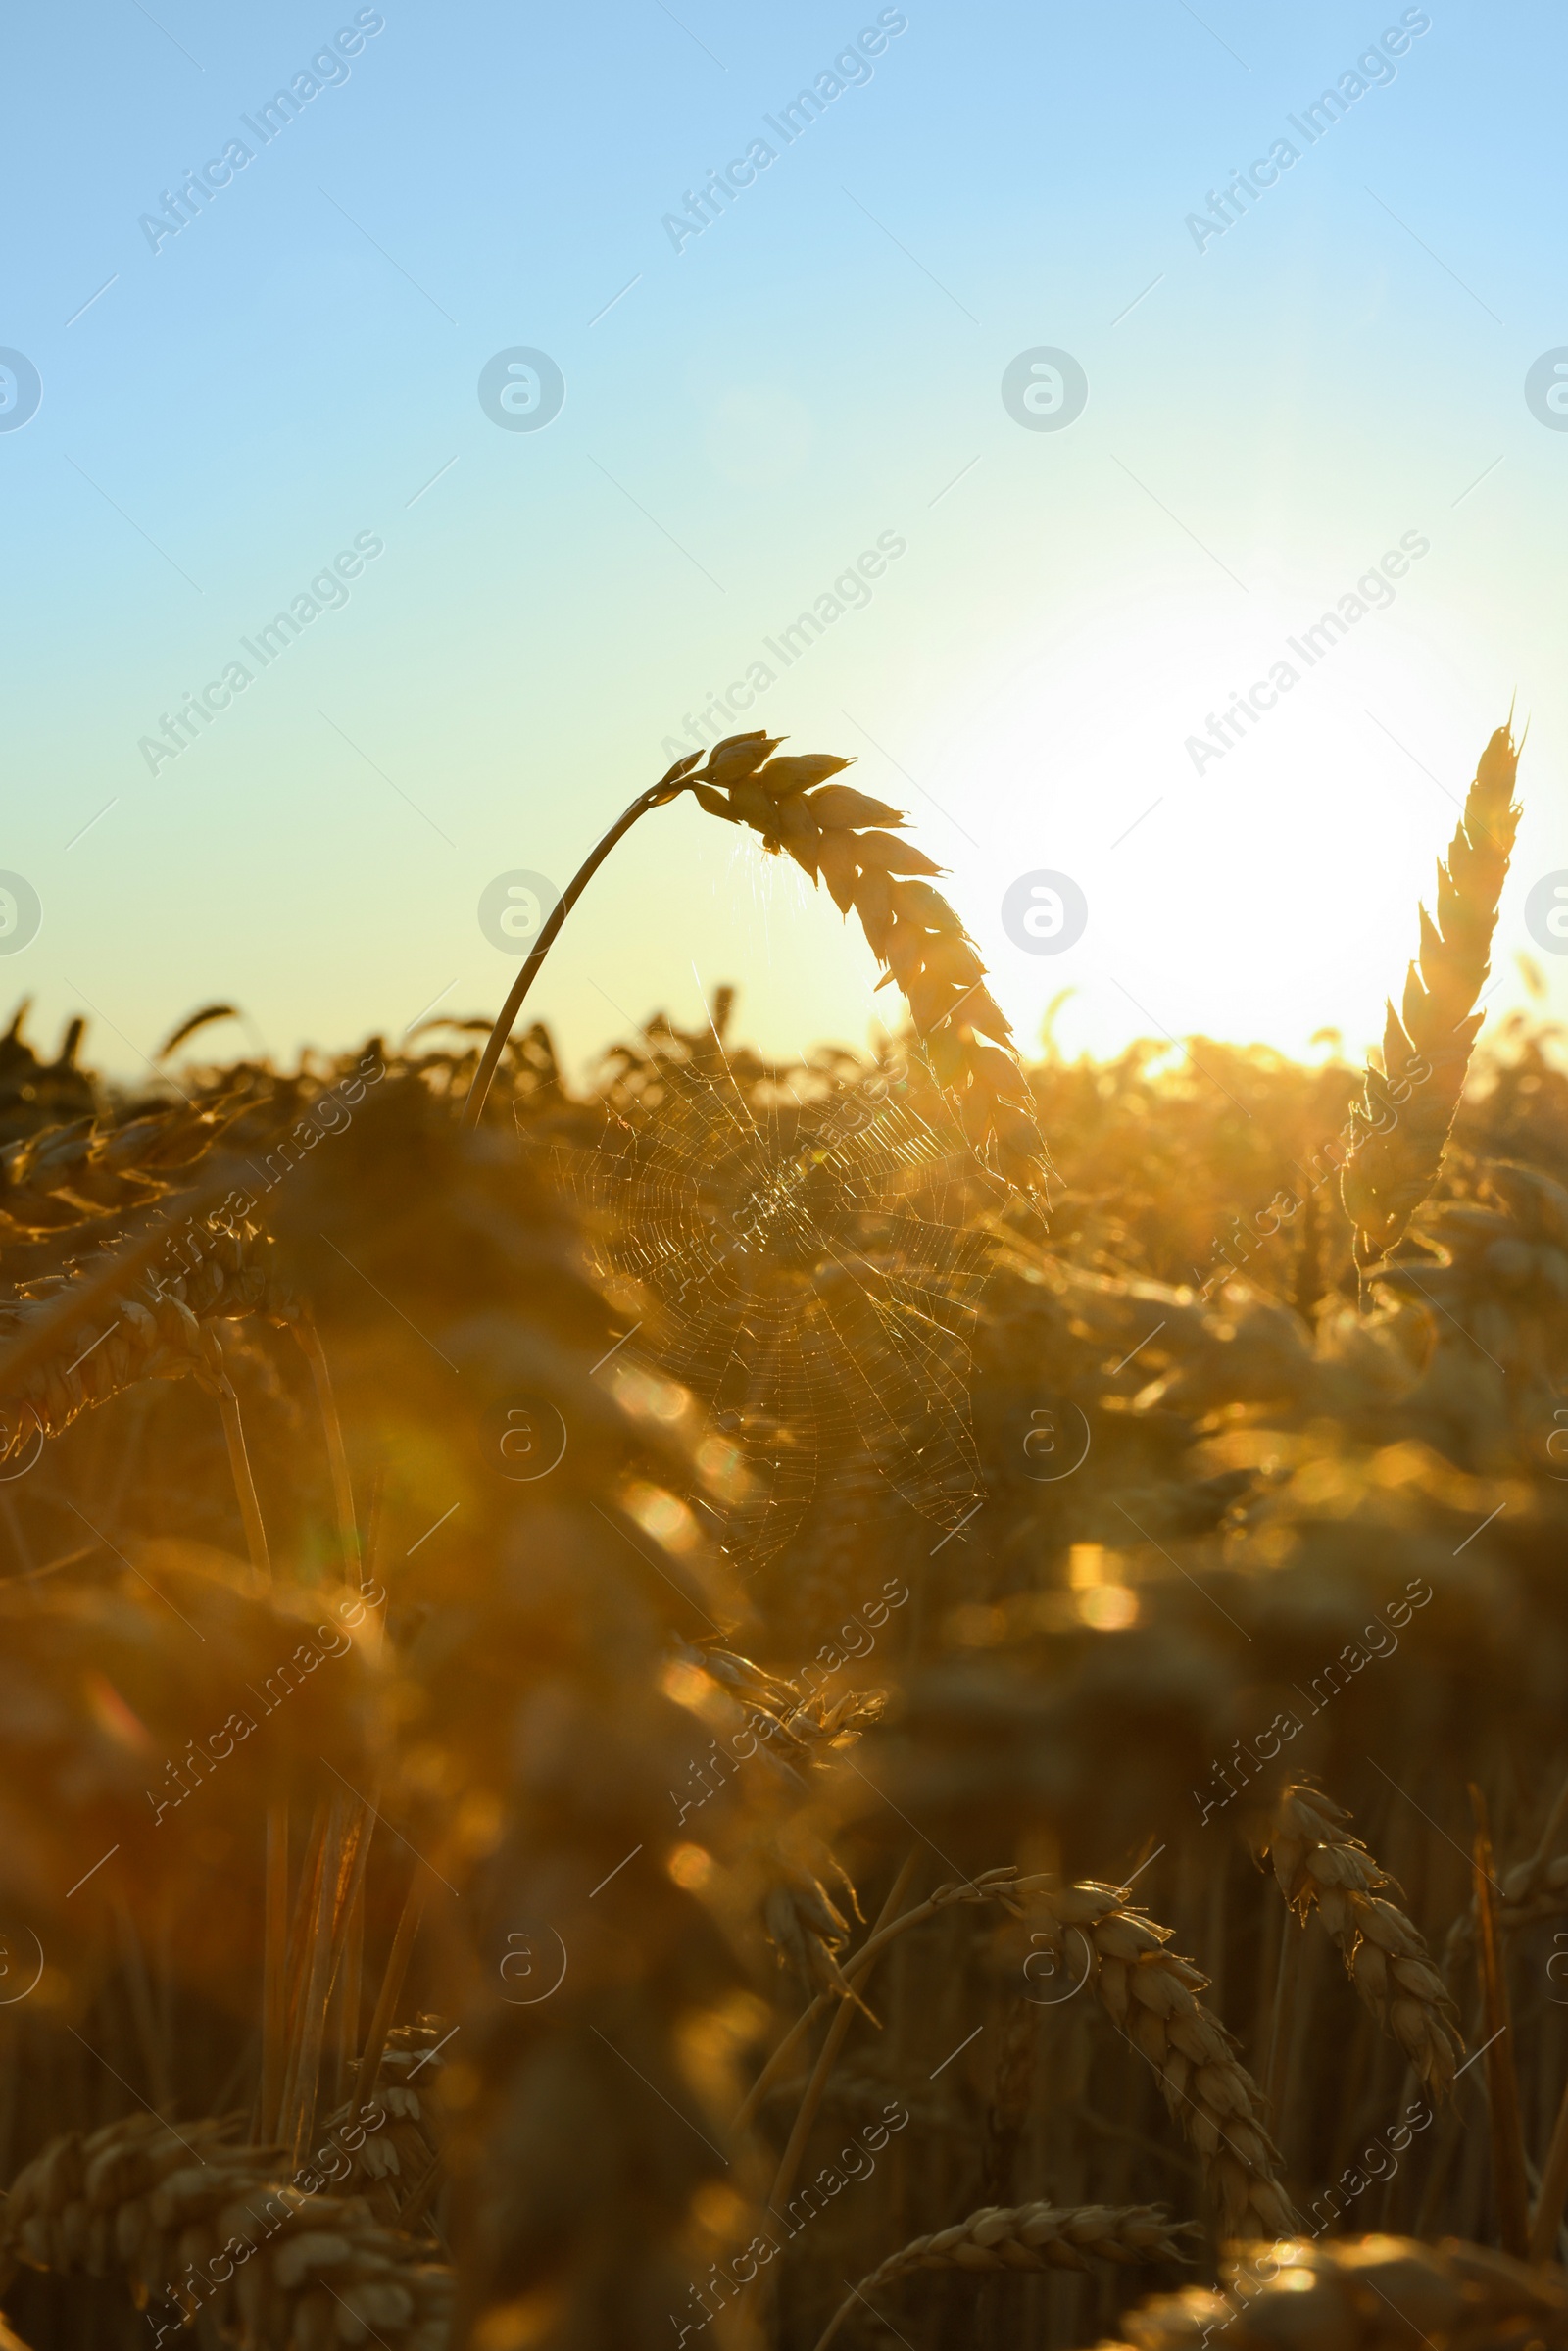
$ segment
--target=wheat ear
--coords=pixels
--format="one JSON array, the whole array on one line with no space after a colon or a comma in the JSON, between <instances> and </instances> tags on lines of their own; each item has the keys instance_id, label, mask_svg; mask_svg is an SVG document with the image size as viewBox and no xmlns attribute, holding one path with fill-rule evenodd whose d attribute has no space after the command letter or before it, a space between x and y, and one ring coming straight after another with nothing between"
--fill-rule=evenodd
<instances>
[{"instance_id":1,"label":"wheat ear","mask_svg":"<svg viewBox=\"0 0 1568 2351\"><path fill-rule=\"evenodd\" d=\"M904 994L937 1081L955 1103L970 1145L1012 1186L1042 1198L1051 1169L1027 1079L1010 1047L1011 1026L985 989L985 969L956 911L926 879L942 869L887 826L905 827L905 813L830 779L853 762L832 754L772 758L782 741L757 729L678 760L628 808L591 852L546 921L492 1029L464 1106L464 1123L476 1124L501 1055L525 997L565 917L608 854L642 815L690 790L707 812L757 831L769 852L787 851L815 882L824 881L843 914L855 909L874 955Z\"/></svg>"},{"instance_id":2,"label":"wheat ear","mask_svg":"<svg viewBox=\"0 0 1568 2351\"><path fill-rule=\"evenodd\" d=\"M38 1283L32 1296L0 1308L0 1342L12 1341L0 1365L0 1459L30 1445L36 1432L55 1438L78 1416L146 1379L193 1375L218 1393L206 1326L216 1320L236 1320L275 1304L258 1235L245 1227L212 1234L197 1264L162 1286L151 1304L124 1295L164 1235L92 1268Z\"/></svg>"},{"instance_id":3,"label":"wheat ear","mask_svg":"<svg viewBox=\"0 0 1568 2351\"><path fill-rule=\"evenodd\" d=\"M1348 1828L1349 1816L1314 1788L1293 1784L1283 1791L1258 1850L1270 1857L1281 1892L1303 1926L1314 1905L1344 1959L1359 1996L1403 2050L1415 2072L1435 2094L1444 2094L1451 2084L1462 2049L1456 2009L1416 1927L1395 1899L1402 1890Z\"/></svg>"},{"instance_id":4,"label":"wheat ear","mask_svg":"<svg viewBox=\"0 0 1568 2351\"><path fill-rule=\"evenodd\" d=\"M906 812L828 779L853 762L832 755L772 758L780 741L759 732L719 744L688 786L709 812L756 830L769 852L786 851L815 882L824 881L842 914L855 910L874 955L903 993L935 1076L956 1107L968 1141L1008 1184L1043 1195L1050 1169L1027 1080L1010 1047L1011 1026L985 987L985 967L955 910L926 879L942 869L889 827L906 827Z\"/></svg>"},{"instance_id":5,"label":"wheat ear","mask_svg":"<svg viewBox=\"0 0 1568 2351\"><path fill-rule=\"evenodd\" d=\"M1353 1111L1351 1147L1340 1175L1342 1199L1353 1225L1356 1265L1366 1273L1388 1256L1434 1187L1483 1014L1474 1008L1488 976L1491 944L1520 811L1512 799L1519 750L1506 726L1494 732L1483 753L1445 864L1438 868L1437 922L1421 906L1419 958L1409 968L1399 1016L1388 1005L1382 1071L1367 1069L1363 1099Z\"/></svg>"},{"instance_id":6,"label":"wheat ear","mask_svg":"<svg viewBox=\"0 0 1568 2351\"><path fill-rule=\"evenodd\" d=\"M437 2021L422 2017L417 2023L395 2028L372 2084L363 2096L357 2091L322 2118L318 2128L323 2142L341 2146L351 2165L339 2186L340 2193L366 2197L379 2219L407 2232L445 2180L444 2153L434 2144L434 2122L420 2095L438 2097L443 2061L437 2050L446 2029Z\"/></svg>"},{"instance_id":7,"label":"wheat ear","mask_svg":"<svg viewBox=\"0 0 1568 2351\"><path fill-rule=\"evenodd\" d=\"M1091 2258L1121 2265L1184 2259L1180 2239L1199 2233L1195 2223L1172 2223L1158 2206L1110 2207L1100 2205L1061 2208L1038 2202L1012 2208L983 2207L963 2221L935 2233L914 2238L866 2276L841 2304L818 2340L815 2351L824 2351L861 2297L916 2270L957 2269L981 2275L997 2272L1086 2271Z\"/></svg>"},{"instance_id":8,"label":"wheat ear","mask_svg":"<svg viewBox=\"0 0 1568 2351\"><path fill-rule=\"evenodd\" d=\"M279 2149L228 2145L228 2126L212 2120L170 2126L150 2114L112 2123L83 2140L76 2132L60 2137L22 2171L0 2210L0 2249L33 2268L57 2274L124 2275L139 2309L163 2298L175 2302L188 2320L204 2309L250 2344L290 2344L300 2351L376 2340L390 2351L445 2351L453 2296L452 2272L427 2260L425 2245L381 2228L362 2200L305 2192L282 2182L275 2167Z\"/></svg>"},{"instance_id":9,"label":"wheat ear","mask_svg":"<svg viewBox=\"0 0 1568 2351\"><path fill-rule=\"evenodd\" d=\"M1026 1914L1084 1984L1091 1979L1107 2015L1154 2068L1167 2108L1201 2160L1227 2237L1252 2232L1284 2233L1295 2219L1280 2180L1280 2157L1261 2127L1258 2088L1235 2055L1236 2041L1196 1995L1209 1982L1191 1962L1164 1948L1172 1933L1125 1903L1126 1890L1090 1881L1053 1889L1049 1879L1005 1867L961 1885L949 1884L875 1933L844 1963L845 1984L852 1988L887 1942L951 1903L999 1900L1015 1915ZM835 1994L819 1993L775 2049L737 2115L737 2128L745 2127L799 2040Z\"/></svg>"},{"instance_id":10,"label":"wheat ear","mask_svg":"<svg viewBox=\"0 0 1568 2351\"><path fill-rule=\"evenodd\" d=\"M1197 1995L1209 1982L1192 1962L1164 1948L1172 1932L1126 1904L1126 1889L1086 1882L1045 1895L1033 1918L1047 1920L1045 1931L1066 1965L1093 1979L1102 2006L1155 2071L1166 2105L1199 2155L1216 2202L1223 2236L1284 2233L1293 2224L1293 2211L1280 2180L1280 2157L1262 2129L1258 2087L1236 2057L1236 2041Z\"/></svg>"},{"instance_id":11,"label":"wheat ear","mask_svg":"<svg viewBox=\"0 0 1568 2351\"><path fill-rule=\"evenodd\" d=\"M237 1097L202 1107L183 1102L106 1129L91 1116L44 1129L0 1151L0 1232L36 1239L143 1206L165 1196L201 1161L245 1105Z\"/></svg>"},{"instance_id":12,"label":"wheat ear","mask_svg":"<svg viewBox=\"0 0 1568 2351\"><path fill-rule=\"evenodd\" d=\"M17 1396L36 1367L52 1359L70 1360L66 1346L82 1327L106 1318L106 1313L159 1253L168 1251L168 1224L149 1220L127 1245L95 1260L90 1266L29 1284L24 1298L0 1308L0 1399ZM209 1183L187 1196L192 1216L207 1211L220 1196L217 1184Z\"/></svg>"}]
</instances>

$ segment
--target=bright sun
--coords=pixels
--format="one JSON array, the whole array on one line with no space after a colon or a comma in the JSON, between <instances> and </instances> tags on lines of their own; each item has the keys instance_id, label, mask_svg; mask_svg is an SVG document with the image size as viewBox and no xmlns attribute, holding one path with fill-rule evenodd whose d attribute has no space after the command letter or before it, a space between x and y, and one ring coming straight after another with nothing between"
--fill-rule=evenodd
<instances>
[{"instance_id":1,"label":"bright sun","mask_svg":"<svg viewBox=\"0 0 1568 2351\"><path fill-rule=\"evenodd\" d=\"M1352 1053L1381 1034L1385 997L1398 992L1417 942L1416 900L1433 901L1434 869L1451 835L1477 755L1503 710L1479 723L1397 601L1312 644L1302 634L1318 617L1299 596L1257 591L1246 615L1154 591L1139 610L1092 614L1032 658L1018 648L929 766L931 805L911 804L918 822L942 836L956 898L994 972L994 990L1029 1049L1050 1000L1071 989L1057 1032L1067 1050L1111 1051L1134 1035L1203 1033L1301 1053L1321 1029L1341 1030ZM1069 945L1048 897L1038 943L1004 913L1008 889L1037 873L1066 875L1086 902L1082 936ZM1235 698L1252 694L1246 722Z\"/></svg>"}]
</instances>

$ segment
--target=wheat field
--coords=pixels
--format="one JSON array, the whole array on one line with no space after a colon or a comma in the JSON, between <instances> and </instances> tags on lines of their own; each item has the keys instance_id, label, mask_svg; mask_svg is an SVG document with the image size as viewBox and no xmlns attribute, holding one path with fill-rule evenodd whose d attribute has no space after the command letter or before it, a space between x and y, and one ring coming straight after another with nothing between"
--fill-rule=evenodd
<instances>
[{"instance_id":1,"label":"wheat field","mask_svg":"<svg viewBox=\"0 0 1568 2351\"><path fill-rule=\"evenodd\" d=\"M1568 1078L1555 1033L1515 1015L1477 1042L1515 823L1516 744L1502 728L1485 749L1432 903L1388 949L1389 1025L1372 1068L1158 1038L1105 1063L1021 1058L971 940L898 810L836 780L848 762L740 736L646 790L585 864L501 1011L281 1067L207 1058L216 1004L181 1025L145 1085L106 1083L76 1023L50 1058L20 1010L0 1045L0 2255L6 2322L22 2345L639 2351L643 2345L1179 2346L1568 2345ZM819 883L813 920L854 919L890 982L881 1047L772 1064L741 1042L728 987L695 1032L656 1015L573 1088L523 1003L557 930L620 836L684 792Z\"/></svg>"}]
</instances>

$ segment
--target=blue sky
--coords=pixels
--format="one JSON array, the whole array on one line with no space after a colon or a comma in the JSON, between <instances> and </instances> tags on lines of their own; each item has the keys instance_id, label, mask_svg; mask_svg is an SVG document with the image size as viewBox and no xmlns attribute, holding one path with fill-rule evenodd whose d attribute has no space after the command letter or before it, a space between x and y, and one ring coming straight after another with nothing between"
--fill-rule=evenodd
<instances>
[{"instance_id":1,"label":"blue sky","mask_svg":"<svg viewBox=\"0 0 1568 2351\"><path fill-rule=\"evenodd\" d=\"M196 1003L227 996L275 1053L500 1004L514 967L479 928L478 898L498 873L566 875L715 695L760 661L775 676L738 719L858 758L856 782L911 809L1028 1045L1059 990L1068 1047L1197 1031L1298 1048L1326 1024L1356 1048L1377 1034L1477 752L1516 693L1532 723L1492 1009L1521 1001L1523 950L1568 1012L1564 966L1526 928L1529 887L1568 862L1561 574L1568 438L1526 403L1527 371L1568 339L1562 246L1564 19L1545 6L1269 9L1247 0L1135 0L1117 9L612 4L591 12L403 5L222 11L188 0L92 0L71 23L13 19L5 31L7 269L0 342L38 371L37 413L0 436L10 722L0 860L38 894L38 935L0 964L1 995L34 994L43 1030L84 1009L99 1056L126 1074ZM795 871L683 804L632 835L570 921L536 999L576 1061L661 1005L687 1019L718 979L741 986L741 1026L771 1049L860 1038L886 1004L864 945ZM1023 953L1000 916L1006 888L1037 870L1070 874L1089 905L1083 938L1059 955ZM502 430L479 401L485 364L517 347L547 353L565 382L562 409L542 430ZM1088 404L1063 429L1027 430L1002 397L1008 366L1044 348L1077 361ZM175 758L140 747L236 660L254 674ZM140 224L236 139L253 155L173 235ZM664 220L759 139L776 152L697 234ZM1283 659L1298 678L1219 755L1208 727ZM1211 198L1285 139L1298 155L1218 232ZM300 595L324 607L264 669L242 644ZM788 668L764 648L823 597L846 607ZM1286 647L1347 599L1366 608L1310 666ZM300 76L322 84L265 144L244 122ZM1343 110L1311 142L1289 122L1329 89ZM878 540L903 544L872 581L833 591ZM789 141L768 126L804 88L820 109Z\"/></svg>"}]
</instances>

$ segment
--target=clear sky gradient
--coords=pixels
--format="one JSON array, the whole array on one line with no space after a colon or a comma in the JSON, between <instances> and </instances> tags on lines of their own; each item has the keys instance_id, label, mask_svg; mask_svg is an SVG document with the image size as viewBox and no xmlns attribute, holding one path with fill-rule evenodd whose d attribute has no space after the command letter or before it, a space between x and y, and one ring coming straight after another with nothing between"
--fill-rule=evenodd
<instances>
[{"instance_id":1,"label":"clear sky gradient","mask_svg":"<svg viewBox=\"0 0 1568 2351\"><path fill-rule=\"evenodd\" d=\"M85 1010L96 1055L128 1076L197 1003L227 997L275 1054L402 1029L423 1011L493 1012L516 966L480 929L480 894L511 868L564 881L601 829L751 675L735 718L858 758L855 782L910 809L1029 1049L1052 997L1069 1050L1198 1031L1295 1050L1329 1025L1355 1051L1377 1034L1477 752L1518 692L1526 814L1501 922L1493 1011L1522 1000L1521 950L1568 1012L1568 966L1527 929L1530 888L1568 862L1563 579L1568 447L1542 356L1568 345L1562 103L1568 25L1557 6L1133 0L1109 7L614 0L596 8L92 0L70 16L13 13L4 30L6 269L0 419L8 711L0 863L36 891L42 927L0 964L0 998L33 994L42 1034ZM740 985L742 1029L771 1050L861 1039L884 1008L868 950L795 869L683 803L634 833L574 913L534 1000L576 1063L660 1006L688 1020L716 981ZM1042 868L1078 882L1089 922L1065 953L1024 953L1002 922L1008 885ZM542 429L504 429L479 397L486 363L516 347L548 355L565 398ZM1067 353L1088 381L1083 413L1048 430L1057 376L1004 399L1011 364L1040 348Z\"/></svg>"}]
</instances>

